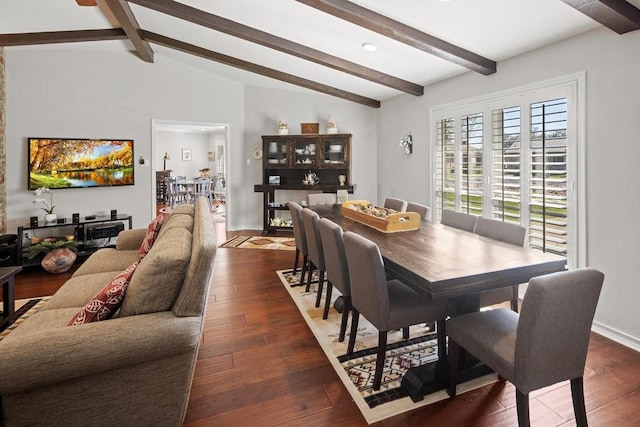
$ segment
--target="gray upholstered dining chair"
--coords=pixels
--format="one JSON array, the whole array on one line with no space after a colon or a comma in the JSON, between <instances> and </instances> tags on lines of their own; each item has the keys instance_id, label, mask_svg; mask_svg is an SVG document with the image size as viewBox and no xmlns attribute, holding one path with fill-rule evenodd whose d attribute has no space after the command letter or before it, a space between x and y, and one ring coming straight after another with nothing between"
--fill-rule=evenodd
<instances>
[{"instance_id":1,"label":"gray upholstered dining chair","mask_svg":"<svg viewBox=\"0 0 640 427\"><path fill-rule=\"evenodd\" d=\"M450 310L448 303L435 303L398 280L394 279L388 281L385 276L384 264L378 246L368 239L352 232L346 231L344 235L345 252L347 259L351 289L353 310L347 354L352 354L354 349L360 313L379 330L376 366L374 377L373 390L379 390L381 382L387 345L387 335L390 330L403 329L412 325L438 320L438 328L444 328L444 320ZM439 344L439 355L444 358L444 347Z\"/></svg>"},{"instance_id":2,"label":"gray upholstered dining chair","mask_svg":"<svg viewBox=\"0 0 640 427\"><path fill-rule=\"evenodd\" d=\"M604 278L603 273L590 267L541 276L530 280L527 292L524 298L520 315L505 308L488 311L471 313L451 318L447 323L447 331L449 339L449 361L450 372L448 393L455 398L456 390L459 351L462 347L495 371L501 379L511 381L516 388L516 399L519 426L529 426L529 392L563 381L570 380L576 424L581 427L587 425L584 397L583 378L592 322Z\"/></svg>"},{"instance_id":3,"label":"gray upholstered dining chair","mask_svg":"<svg viewBox=\"0 0 640 427\"><path fill-rule=\"evenodd\" d=\"M407 204L407 202L403 200L395 198L386 198L383 208L392 209L399 212L404 212L406 208Z\"/></svg>"},{"instance_id":4,"label":"gray upholstered dining chair","mask_svg":"<svg viewBox=\"0 0 640 427\"><path fill-rule=\"evenodd\" d=\"M319 279L315 306L319 308L323 290L326 270L322 242L318 225L319 215L315 212L307 208L302 208L302 217L307 243L309 265L309 269L307 279L306 292L309 292L314 268L319 271Z\"/></svg>"},{"instance_id":5,"label":"gray upholstered dining chair","mask_svg":"<svg viewBox=\"0 0 640 427\"><path fill-rule=\"evenodd\" d=\"M477 216L465 213L448 210L442 210L441 224L449 226L471 232L473 232L476 224Z\"/></svg>"},{"instance_id":6,"label":"gray upholstered dining chair","mask_svg":"<svg viewBox=\"0 0 640 427\"><path fill-rule=\"evenodd\" d=\"M299 285L304 284L305 276L309 268L308 255L308 249L305 230L302 218L302 206L294 202L289 201L288 206L290 211L296 248L295 253L293 272L295 275L299 263L300 253L303 257L302 262L302 270Z\"/></svg>"},{"instance_id":7,"label":"gray upholstered dining chair","mask_svg":"<svg viewBox=\"0 0 640 427\"><path fill-rule=\"evenodd\" d=\"M350 282L348 266L345 251L342 228L332 221L322 217L318 222L324 254L327 279L327 287L323 319L327 319L331 299L332 287L334 287L341 293L343 298L341 323L338 341L343 343L346 333L346 329L349 314L352 310Z\"/></svg>"},{"instance_id":8,"label":"gray upholstered dining chair","mask_svg":"<svg viewBox=\"0 0 640 427\"><path fill-rule=\"evenodd\" d=\"M429 221L431 216L431 208L425 205L420 204L413 202L408 202L406 208L406 212L413 212L418 213L421 217L421 221Z\"/></svg>"},{"instance_id":9,"label":"gray upholstered dining chair","mask_svg":"<svg viewBox=\"0 0 640 427\"><path fill-rule=\"evenodd\" d=\"M478 217L474 231L477 234L518 246L524 246L527 232L526 228L518 224L498 220ZM483 292L479 296L480 307L484 307L501 303L505 301L510 301L511 309L517 313L518 307L519 285L515 285L510 287L504 287Z\"/></svg>"},{"instance_id":10,"label":"gray upholstered dining chair","mask_svg":"<svg viewBox=\"0 0 640 427\"><path fill-rule=\"evenodd\" d=\"M309 206L320 205L336 205L337 197L336 193L308 193L307 196L307 203Z\"/></svg>"}]
</instances>

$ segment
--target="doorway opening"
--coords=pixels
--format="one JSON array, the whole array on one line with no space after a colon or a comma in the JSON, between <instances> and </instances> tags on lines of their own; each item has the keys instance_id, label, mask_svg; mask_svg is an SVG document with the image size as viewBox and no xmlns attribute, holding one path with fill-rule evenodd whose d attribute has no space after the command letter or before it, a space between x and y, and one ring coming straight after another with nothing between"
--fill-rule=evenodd
<instances>
[{"instance_id":1,"label":"doorway opening","mask_svg":"<svg viewBox=\"0 0 640 427\"><path fill-rule=\"evenodd\" d=\"M178 177L188 183L185 191L189 191L188 185L201 178L211 179L211 214L217 230L221 230L223 237L226 231L226 219L227 207L230 201L227 193L229 172L228 149L227 145L230 138L228 124L220 123L184 122L161 120L152 120L152 140L151 167L155 170L152 174L152 193L151 198L155 212L162 209L166 211L171 209L171 202L166 178L174 178Z\"/></svg>"}]
</instances>

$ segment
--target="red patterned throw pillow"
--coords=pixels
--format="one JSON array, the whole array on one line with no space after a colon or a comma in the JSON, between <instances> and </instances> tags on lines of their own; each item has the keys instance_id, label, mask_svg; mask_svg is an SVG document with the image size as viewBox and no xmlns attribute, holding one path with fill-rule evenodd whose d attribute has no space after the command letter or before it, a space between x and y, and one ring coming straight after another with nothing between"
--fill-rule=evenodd
<instances>
[{"instance_id":1,"label":"red patterned throw pillow","mask_svg":"<svg viewBox=\"0 0 640 427\"><path fill-rule=\"evenodd\" d=\"M137 260L125 270L113 279L99 292L68 322L67 326L77 325L104 320L111 318L120 306L132 276L138 264Z\"/></svg>"},{"instance_id":2,"label":"red patterned throw pillow","mask_svg":"<svg viewBox=\"0 0 640 427\"><path fill-rule=\"evenodd\" d=\"M165 218L162 214L156 217L148 226L146 235L140 247L138 261L140 261L147 255L151 248L154 242L157 237Z\"/></svg>"}]
</instances>

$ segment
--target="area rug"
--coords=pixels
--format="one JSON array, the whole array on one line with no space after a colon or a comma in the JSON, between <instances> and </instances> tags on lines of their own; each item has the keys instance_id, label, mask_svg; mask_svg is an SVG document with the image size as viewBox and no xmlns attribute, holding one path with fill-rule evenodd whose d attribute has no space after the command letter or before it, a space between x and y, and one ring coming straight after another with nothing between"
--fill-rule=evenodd
<instances>
[{"instance_id":1,"label":"area rug","mask_svg":"<svg viewBox=\"0 0 640 427\"><path fill-rule=\"evenodd\" d=\"M349 325L344 343L338 342L341 314L331 308L328 319L322 320L324 298L319 308L315 307L316 293L318 280L317 275L312 276L312 285L309 292L305 292L306 285L298 286L300 279L300 270L295 274L290 270L279 270L277 275L291 296L326 355L366 420L369 424L448 398L446 391L442 390L425 396L423 400L415 403L400 386L404 374L409 368L438 360L436 334L424 325L411 326L409 340L402 340L402 331L393 331L388 333L388 346L380 391L374 391L372 387L376 361L376 351L378 332L364 317L360 316L357 339L353 355L346 355L349 336ZM488 375L458 386L459 394L496 381L496 375ZM334 288L332 305L340 295Z\"/></svg>"},{"instance_id":2,"label":"area rug","mask_svg":"<svg viewBox=\"0 0 640 427\"><path fill-rule=\"evenodd\" d=\"M258 236L235 236L219 246L222 248L235 248L258 249L283 250L295 250L295 239L286 237Z\"/></svg>"},{"instance_id":3,"label":"area rug","mask_svg":"<svg viewBox=\"0 0 640 427\"><path fill-rule=\"evenodd\" d=\"M29 317L36 313L48 300L51 297L42 297L40 298L17 300L15 303L15 316L16 320L8 327L0 332L0 341L4 338Z\"/></svg>"}]
</instances>

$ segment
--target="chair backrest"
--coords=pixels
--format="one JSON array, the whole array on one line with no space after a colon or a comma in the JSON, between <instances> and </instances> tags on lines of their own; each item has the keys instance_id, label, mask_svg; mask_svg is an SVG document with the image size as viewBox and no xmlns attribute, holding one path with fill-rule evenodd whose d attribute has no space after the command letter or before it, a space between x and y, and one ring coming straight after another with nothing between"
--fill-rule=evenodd
<instances>
[{"instance_id":1,"label":"chair backrest","mask_svg":"<svg viewBox=\"0 0 640 427\"><path fill-rule=\"evenodd\" d=\"M478 218L474 215L448 210L442 210L441 224L449 226L471 232L473 232Z\"/></svg>"},{"instance_id":2,"label":"chair backrest","mask_svg":"<svg viewBox=\"0 0 640 427\"><path fill-rule=\"evenodd\" d=\"M294 202L289 201L288 204L292 221L295 243L296 241L296 247L304 256L308 256L308 250L306 236L302 219L302 206Z\"/></svg>"},{"instance_id":3,"label":"chair backrest","mask_svg":"<svg viewBox=\"0 0 640 427\"><path fill-rule=\"evenodd\" d=\"M389 311L389 297L383 261L378 246L373 242L357 234L347 231L343 235L348 266L351 289L352 303L356 310L361 313L375 326L380 330L387 330Z\"/></svg>"},{"instance_id":4,"label":"chair backrest","mask_svg":"<svg viewBox=\"0 0 640 427\"><path fill-rule=\"evenodd\" d=\"M173 178L169 177L165 178L167 185L168 190L171 195L177 195L181 189L180 189L177 178Z\"/></svg>"},{"instance_id":5,"label":"chair backrest","mask_svg":"<svg viewBox=\"0 0 640 427\"><path fill-rule=\"evenodd\" d=\"M412 202L407 202L406 212L414 212L418 213L421 217L421 221L429 221L431 214L431 208L425 205L420 204Z\"/></svg>"},{"instance_id":6,"label":"chair backrest","mask_svg":"<svg viewBox=\"0 0 640 427\"><path fill-rule=\"evenodd\" d=\"M211 194L211 180L203 178L195 178L194 181L194 196L202 196L208 198Z\"/></svg>"},{"instance_id":7,"label":"chair backrest","mask_svg":"<svg viewBox=\"0 0 640 427\"><path fill-rule=\"evenodd\" d=\"M328 281L335 287L345 296L351 296L348 265L345 252L342 228L335 223L325 218L321 218L318 222L322 243L327 277Z\"/></svg>"},{"instance_id":8,"label":"chair backrest","mask_svg":"<svg viewBox=\"0 0 640 427\"><path fill-rule=\"evenodd\" d=\"M399 212L404 212L406 208L407 204L407 202L403 200L395 198L386 198L385 202L383 207L390 209L392 209Z\"/></svg>"},{"instance_id":9,"label":"chair backrest","mask_svg":"<svg viewBox=\"0 0 640 427\"><path fill-rule=\"evenodd\" d=\"M520 246L524 246L526 238L526 228L518 224L488 218L478 217L476 223L474 232L477 234L492 238L493 239Z\"/></svg>"},{"instance_id":10,"label":"chair backrest","mask_svg":"<svg viewBox=\"0 0 640 427\"><path fill-rule=\"evenodd\" d=\"M604 278L604 274L592 268L585 268L537 277L530 280L523 302L517 327L515 350L515 386L524 393L562 381L583 376L591 327Z\"/></svg>"},{"instance_id":11,"label":"chair backrest","mask_svg":"<svg viewBox=\"0 0 640 427\"><path fill-rule=\"evenodd\" d=\"M308 193L307 196L307 202L309 206L318 205L335 205L337 200L336 193Z\"/></svg>"},{"instance_id":12,"label":"chair backrest","mask_svg":"<svg viewBox=\"0 0 640 427\"><path fill-rule=\"evenodd\" d=\"M307 241L308 257L315 266L320 270L326 270L325 266L323 248L318 225L319 215L313 211L307 208L302 208L302 216L306 238Z\"/></svg>"}]
</instances>

